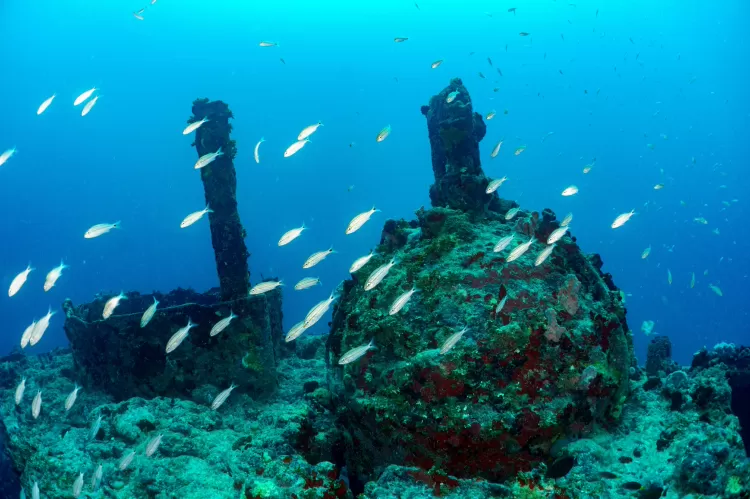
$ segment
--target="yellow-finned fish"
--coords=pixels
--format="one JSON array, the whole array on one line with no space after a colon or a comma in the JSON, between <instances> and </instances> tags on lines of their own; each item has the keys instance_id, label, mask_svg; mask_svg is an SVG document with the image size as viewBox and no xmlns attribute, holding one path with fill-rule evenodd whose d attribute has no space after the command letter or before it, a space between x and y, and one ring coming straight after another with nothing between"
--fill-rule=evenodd
<instances>
[{"instance_id":1,"label":"yellow-finned fish","mask_svg":"<svg viewBox=\"0 0 750 499\"><path fill-rule=\"evenodd\" d=\"M308 139L300 140L294 143L287 148L284 153L284 158L288 158L295 154L303 148L306 144L310 142L309 138Z\"/></svg>"},{"instance_id":2,"label":"yellow-finned fish","mask_svg":"<svg viewBox=\"0 0 750 499\"><path fill-rule=\"evenodd\" d=\"M460 92L457 90L448 94L448 95L446 98L446 103L448 103L448 104L452 103L459 94Z\"/></svg>"},{"instance_id":3,"label":"yellow-finned fish","mask_svg":"<svg viewBox=\"0 0 750 499\"><path fill-rule=\"evenodd\" d=\"M33 321L31 325L27 326L22 335L21 342L20 344L22 349L26 348L28 345L32 334L36 325L36 321Z\"/></svg>"},{"instance_id":4,"label":"yellow-finned fish","mask_svg":"<svg viewBox=\"0 0 750 499\"><path fill-rule=\"evenodd\" d=\"M494 109L486 114L486 120L491 120L496 116L496 112Z\"/></svg>"},{"instance_id":5,"label":"yellow-finned fish","mask_svg":"<svg viewBox=\"0 0 750 499\"><path fill-rule=\"evenodd\" d=\"M648 258L649 254L650 256L651 249L651 245L650 245L645 249L644 249L641 255L641 258L644 259Z\"/></svg>"},{"instance_id":6,"label":"yellow-finned fish","mask_svg":"<svg viewBox=\"0 0 750 499\"><path fill-rule=\"evenodd\" d=\"M9 149L0 154L0 166L4 165L17 151L16 147Z\"/></svg>"},{"instance_id":7,"label":"yellow-finned fish","mask_svg":"<svg viewBox=\"0 0 750 499\"><path fill-rule=\"evenodd\" d=\"M375 213L380 211L373 207L371 210L361 213L353 218L350 222L345 232L346 235L352 234L361 228L371 217Z\"/></svg>"},{"instance_id":8,"label":"yellow-finned fish","mask_svg":"<svg viewBox=\"0 0 750 499\"><path fill-rule=\"evenodd\" d=\"M35 420L39 417L41 410L41 405L42 401L41 394L41 390L38 390L38 391L32 402L32 415Z\"/></svg>"},{"instance_id":9,"label":"yellow-finned fish","mask_svg":"<svg viewBox=\"0 0 750 499\"><path fill-rule=\"evenodd\" d=\"M32 346L36 345L41 339L48 328L50 323L51 318L56 312L51 311L51 306L48 313L37 322L32 331L29 340L29 345Z\"/></svg>"},{"instance_id":10,"label":"yellow-finned fish","mask_svg":"<svg viewBox=\"0 0 750 499\"><path fill-rule=\"evenodd\" d=\"M690 288L693 289L695 285L696 279L695 273L693 271L691 274Z\"/></svg>"},{"instance_id":11,"label":"yellow-finned fish","mask_svg":"<svg viewBox=\"0 0 750 499\"><path fill-rule=\"evenodd\" d=\"M673 281L672 274L670 269L667 269L667 280L669 285L671 285Z\"/></svg>"},{"instance_id":12,"label":"yellow-finned fish","mask_svg":"<svg viewBox=\"0 0 750 499\"><path fill-rule=\"evenodd\" d=\"M315 124L306 127L299 133L297 137L298 141L302 141L310 136L317 131L318 128L324 124L320 121Z\"/></svg>"},{"instance_id":13,"label":"yellow-finned fish","mask_svg":"<svg viewBox=\"0 0 750 499\"><path fill-rule=\"evenodd\" d=\"M280 46L278 42L265 41L261 41L259 44L260 47L278 47Z\"/></svg>"},{"instance_id":14,"label":"yellow-finned fish","mask_svg":"<svg viewBox=\"0 0 750 499\"><path fill-rule=\"evenodd\" d=\"M26 383L26 379L27 378L23 377L21 382L17 385L15 392L15 405L19 405L22 399L25 389Z\"/></svg>"},{"instance_id":15,"label":"yellow-finned fish","mask_svg":"<svg viewBox=\"0 0 750 499\"><path fill-rule=\"evenodd\" d=\"M664 184L659 183L654 186L654 190L660 190L664 188Z\"/></svg>"},{"instance_id":16,"label":"yellow-finned fish","mask_svg":"<svg viewBox=\"0 0 750 499\"><path fill-rule=\"evenodd\" d=\"M438 68L443 62L442 58L441 60L437 60L435 61L431 64L431 68L434 69Z\"/></svg>"},{"instance_id":17,"label":"yellow-finned fish","mask_svg":"<svg viewBox=\"0 0 750 499\"><path fill-rule=\"evenodd\" d=\"M712 284L709 284L709 288L716 294L721 297L723 296L723 292L722 291L719 287Z\"/></svg>"},{"instance_id":18,"label":"yellow-finned fish","mask_svg":"<svg viewBox=\"0 0 750 499\"><path fill-rule=\"evenodd\" d=\"M563 190L561 194L565 197L573 196L579 192L579 191L577 187L578 186L572 185Z\"/></svg>"},{"instance_id":19,"label":"yellow-finned fish","mask_svg":"<svg viewBox=\"0 0 750 499\"><path fill-rule=\"evenodd\" d=\"M186 135L187 135L195 131L196 130L209 120L208 116L198 121L188 124L181 134Z\"/></svg>"},{"instance_id":20,"label":"yellow-finned fish","mask_svg":"<svg viewBox=\"0 0 750 499\"><path fill-rule=\"evenodd\" d=\"M526 150L526 146L521 146L515 150L514 155L518 156L519 155Z\"/></svg>"},{"instance_id":21,"label":"yellow-finned fish","mask_svg":"<svg viewBox=\"0 0 750 499\"><path fill-rule=\"evenodd\" d=\"M382 129L378 134L376 138L376 142L382 142L390 135L391 131L391 127L392 126L388 125Z\"/></svg>"},{"instance_id":22,"label":"yellow-finned fish","mask_svg":"<svg viewBox=\"0 0 750 499\"><path fill-rule=\"evenodd\" d=\"M70 410L75 403L77 399L77 395L80 389L80 388L76 383L74 389L74 390L70 393L66 399L64 406L66 412Z\"/></svg>"}]
</instances>

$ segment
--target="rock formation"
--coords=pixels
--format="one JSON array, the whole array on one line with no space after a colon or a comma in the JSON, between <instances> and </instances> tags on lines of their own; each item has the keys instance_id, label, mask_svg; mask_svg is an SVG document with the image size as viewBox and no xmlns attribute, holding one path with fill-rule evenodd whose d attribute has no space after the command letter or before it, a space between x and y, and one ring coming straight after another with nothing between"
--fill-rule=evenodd
<instances>
[{"instance_id":1,"label":"rock formation","mask_svg":"<svg viewBox=\"0 0 750 499\"><path fill-rule=\"evenodd\" d=\"M485 134L480 115L472 114L469 96L459 80L454 80L422 110L428 121L435 179L430 195L436 207L418 212L416 222L387 222L376 257L348 281L335 311L329 341L330 386L335 397L340 426L346 429L349 473L367 482L392 463L416 466L431 474L502 481L549 461L553 442L571 435L588 435L598 426L617 422L627 394L629 369L634 362L631 337L619 291L602 271L600 258L583 254L571 236L564 236L545 263L534 265L552 231L560 226L552 212L521 212L508 221L494 210L513 206L485 193L487 183L478 161L478 142ZM373 339L377 347L356 363L339 367L338 358L346 351ZM362 285L374 269L392 259L397 263L378 287L366 292ZM413 286L418 290L404 310L389 316L390 304ZM450 336L466 326L467 332L453 349L443 355L438 351ZM533 238L527 253L513 262L506 261L510 251ZM499 239L512 236L514 241L504 251L492 252ZM460 93L452 103L446 103L446 96L457 89Z\"/></svg>"},{"instance_id":2,"label":"rock formation","mask_svg":"<svg viewBox=\"0 0 750 499\"><path fill-rule=\"evenodd\" d=\"M188 290L176 290L166 294L143 295L129 292L110 319L102 319L102 312L108 296L101 296L91 303L75 307L69 300L64 305L66 319L64 327L71 346L78 376L87 388L97 387L121 401L135 396L144 397L167 396L188 399L192 391L209 381L219 386L239 385L237 390L264 396L276 386L276 349L282 334L281 291L277 290L258 296L249 296L248 252L244 241L245 235L237 212L235 171L232 161L236 153L235 142L229 138L231 112L224 102L198 98L193 104L193 115L188 122L209 118L197 131L195 145L199 156L222 149L223 155L200 170L207 203L214 212L208 215L220 289L201 294ZM167 354L165 348L172 335L188 324L188 319L198 325L175 351ZM238 316L223 333L212 337L208 333L218 321L229 316L232 311ZM155 299L160 302L156 315L144 329L140 325L141 316Z\"/></svg>"}]
</instances>

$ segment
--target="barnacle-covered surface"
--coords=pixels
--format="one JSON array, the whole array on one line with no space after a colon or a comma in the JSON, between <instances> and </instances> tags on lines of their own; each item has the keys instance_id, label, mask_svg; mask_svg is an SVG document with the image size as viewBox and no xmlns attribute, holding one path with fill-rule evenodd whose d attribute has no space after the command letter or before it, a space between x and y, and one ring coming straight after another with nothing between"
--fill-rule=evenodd
<instances>
[{"instance_id":1,"label":"barnacle-covered surface","mask_svg":"<svg viewBox=\"0 0 750 499\"><path fill-rule=\"evenodd\" d=\"M181 289L167 294L143 295L129 292L109 319L102 319L102 311L108 297L100 297L94 302L76 307L68 299L63 306L66 315L64 328L70 343L78 377L90 380L91 384L121 400L135 396L146 397L160 396L187 397L195 389L208 381L220 386L235 383L257 396L273 391L276 384L276 349L282 333L281 293L277 291L227 302L220 301L220 292L216 290L203 294ZM171 336L187 324L190 319L197 325L178 348L167 355L165 348ZM229 315L231 310L238 316L224 332L210 337L211 326ZM141 315L153 303L154 297L160 302L156 314L146 327L140 327Z\"/></svg>"}]
</instances>

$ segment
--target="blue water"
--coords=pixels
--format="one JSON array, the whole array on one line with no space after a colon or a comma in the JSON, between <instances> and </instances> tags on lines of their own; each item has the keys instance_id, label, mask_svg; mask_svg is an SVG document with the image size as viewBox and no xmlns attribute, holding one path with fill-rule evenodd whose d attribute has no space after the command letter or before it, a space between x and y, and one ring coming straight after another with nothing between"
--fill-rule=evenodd
<instances>
[{"instance_id":1,"label":"blue water","mask_svg":"<svg viewBox=\"0 0 750 499\"><path fill-rule=\"evenodd\" d=\"M217 284L207 219L183 231L179 221L205 204L191 137L181 136L194 98L222 99L233 110L239 209L248 234L253 283L263 276L283 277L285 321L288 328L346 277L349 264L375 247L385 218L411 218L418 207L429 205L428 190L432 177L425 121L419 109L453 77L462 77L478 112L498 111L481 146L486 174L510 177L499 193L529 209L553 208L560 218L573 211L572 232L586 252L599 252L616 283L624 290L639 357L643 359L648 339L639 331L642 320L655 320L657 332L673 338L676 360L686 364L696 349L722 341L747 342L750 235L746 232L750 184L747 168L749 128L747 2L729 1L716 8L704 2L523 2L471 1L468 8L446 1L385 0L373 3L343 1L221 2L159 0L138 22L132 14L144 2L10 2L0 3L0 152L16 145L18 153L0 169L0 318L0 353L13 349L26 326L68 297L76 303L89 302L97 292L170 290L179 286L204 290ZM325 124L297 156L281 157L303 127L321 120ZM66 345L60 312L34 353ZM96 85L100 101L86 118L72 104L76 95ZM382 210L359 233L343 235L351 217L374 206ZM25 287L11 299L4 290L29 261L36 268ZM93 224L121 220L123 228L92 241L82 235ZM338 252L308 273L300 267L310 253L331 246ZM45 274L63 259L70 267L49 294L42 291ZM275 245L282 233L304 222L309 228L300 239L282 249ZM319 276L324 285L301 293L291 286L307 275ZM633 209L639 214L615 232L609 227L616 215ZM58 96L45 114L36 116L38 105L55 92ZM385 142L375 143L376 133L389 123L394 131ZM506 138L499 158L489 159L489 151L502 136ZM580 188L579 195L564 199L559 192L572 183ZM263 136L260 165L253 162L253 146ZM580 170L595 157L597 166L586 176ZM279 47L259 48L261 39L279 42ZM650 244L654 250L645 262L639 255ZM707 284L720 285L724 297L712 293ZM698 276L694 290L689 288L690 272ZM437 58L446 61L436 70L429 67ZM521 144L528 147L522 155L512 155ZM504 72L501 78L486 57ZM394 36L410 38L396 45ZM693 222L703 216L708 226Z\"/></svg>"}]
</instances>

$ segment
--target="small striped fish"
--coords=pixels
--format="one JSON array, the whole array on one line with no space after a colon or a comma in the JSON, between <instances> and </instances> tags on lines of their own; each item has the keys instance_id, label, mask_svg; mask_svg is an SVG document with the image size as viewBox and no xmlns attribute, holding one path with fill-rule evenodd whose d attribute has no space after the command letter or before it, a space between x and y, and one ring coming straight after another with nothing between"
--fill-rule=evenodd
<instances>
[{"instance_id":1,"label":"small striped fish","mask_svg":"<svg viewBox=\"0 0 750 499\"><path fill-rule=\"evenodd\" d=\"M198 325L192 323L189 318L188 324L184 327L178 330L170 339L167 344L166 349L166 354L170 353L176 349L184 340L188 336L189 330Z\"/></svg>"},{"instance_id":2,"label":"small striped fish","mask_svg":"<svg viewBox=\"0 0 750 499\"><path fill-rule=\"evenodd\" d=\"M535 266L539 266L540 265L548 258L554 249L556 245L554 243L549 245L546 248L540 252L535 261Z\"/></svg>"},{"instance_id":3,"label":"small striped fish","mask_svg":"<svg viewBox=\"0 0 750 499\"><path fill-rule=\"evenodd\" d=\"M316 265L326 258L329 255L335 252L332 247L327 250L321 251L314 253L305 261L303 265L303 269L308 269Z\"/></svg>"},{"instance_id":4,"label":"small striped fish","mask_svg":"<svg viewBox=\"0 0 750 499\"><path fill-rule=\"evenodd\" d=\"M301 234L306 228L304 224L300 227L292 229L283 234L278 242L278 246L283 246L288 244L301 235Z\"/></svg>"},{"instance_id":5,"label":"small striped fish","mask_svg":"<svg viewBox=\"0 0 750 499\"><path fill-rule=\"evenodd\" d=\"M37 419L40 414L41 410L41 406L42 400L41 395L41 391L38 391L32 402L32 415L34 419Z\"/></svg>"},{"instance_id":6,"label":"small striped fish","mask_svg":"<svg viewBox=\"0 0 750 499\"><path fill-rule=\"evenodd\" d=\"M140 324L141 328L146 327L151 320L155 314L158 306L159 302L154 296L154 301L152 305L148 307L142 316Z\"/></svg>"},{"instance_id":7,"label":"small striped fish","mask_svg":"<svg viewBox=\"0 0 750 499\"><path fill-rule=\"evenodd\" d=\"M145 454L149 457L153 455L156 451L160 445L163 437L162 433L149 441L146 448Z\"/></svg>"},{"instance_id":8,"label":"small striped fish","mask_svg":"<svg viewBox=\"0 0 750 499\"><path fill-rule=\"evenodd\" d=\"M310 288L319 284L321 284L319 278L315 277L307 277L300 280L294 287L295 290L304 290Z\"/></svg>"},{"instance_id":9,"label":"small striped fish","mask_svg":"<svg viewBox=\"0 0 750 499\"><path fill-rule=\"evenodd\" d=\"M118 468L122 471L124 471L130 464L132 462L135 455L135 451L131 451L123 457L120 461L118 465Z\"/></svg>"},{"instance_id":10,"label":"small striped fish","mask_svg":"<svg viewBox=\"0 0 750 499\"><path fill-rule=\"evenodd\" d=\"M509 255L506 260L508 262L512 262L520 257L527 251L536 240L533 236L528 242L520 244L520 245L513 249Z\"/></svg>"},{"instance_id":11,"label":"small striped fish","mask_svg":"<svg viewBox=\"0 0 750 499\"><path fill-rule=\"evenodd\" d=\"M514 240L515 236L516 235L512 234L510 235L500 239L493 249L494 252L501 252L508 247L513 240Z\"/></svg>"},{"instance_id":12,"label":"small striped fish","mask_svg":"<svg viewBox=\"0 0 750 499\"><path fill-rule=\"evenodd\" d=\"M570 227L566 225L558 228L553 231L550 235L547 241L547 244L551 244L555 243L561 239L569 229Z\"/></svg>"},{"instance_id":13,"label":"small striped fish","mask_svg":"<svg viewBox=\"0 0 750 499\"><path fill-rule=\"evenodd\" d=\"M374 255L374 251L369 254L359 258L352 264L349 270L350 274L356 272L366 265Z\"/></svg>"},{"instance_id":14,"label":"small striped fish","mask_svg":"<svg viewBox=\"0 0 750 499\"><path fill-rule=\"evenodd\" d=\"M503 178L493 180L489 183L486 189L486 194L490 194L496 191L507 179L507 177L501 177Z\"/></svg>"},{"instance_id":15,"label":"small striped fish","mask_svg":"<svg viewBox=\"0 0 750 499\"><path fill-rule=\"evenodd\" d=\"M348 235L353 233L360 229L371 217L375 213L380 211L373 207L371 210L361 213L353 218L349 224L345 232Z\"/></svg>"},{"instance_id":16,"label":"small striped fish","mask_svg":"<svg viewBox=\"0 0 750 499\"><path fill-rule=\"evenodd\" d=\"M518 207L510 209L505 216L505 220L512 220L516 215L519 211L520 209L521 208Z\"/></svg>"},{"instance_id":17,"label":"small striped fish","mask_svg":"<svg viewBox=\"0 0 750 499\"><path fill-rule=\"evenodd\" d=\"M394 257L389 263L382 265L372 272L366 281L364 286L364 290L371 290L375 288L386 276L389 272L392 267L397 263Z\"/></svg>"},{"instance_id":18,"label":"small striped fish","mask_svg":"<svg viewBox=\"0 0 750 499\"><path fill-rule=\"evenodd\" d=\"M389 315L394 315L401 311L401 310L410 300L412 296L417 290L414 286L412 289L406 292L401 295L395 300L391 306L389 311Z\"/></svg>"},{"instance_id":19,"label":"small striped fish","mask_svg":"<svg viewBox=\"0 0 750 499\"><path fill-rule=\"evenodd\" d=\"M329 310L330 306L338 297L333 295L333 291L328 299L324 300L320 302L311 309L306 316L303 322L305 328L307 329L313 325Z\"/></svg>"},{"instance_id":20,"label":"small striped fish","mask_svg":"<svg viewBox=\"0 0 750 499\"><path fill-rule=\"evenodd\" d=\"M366 345L360 346L352 349L345 353L339 360L339 365L345 365L353 362L364 356L368 350L376 348L374 345L374 338Z\"/></svg>"},{"instance_id":21,"label":"small striped fish","mask_svg":"<svg viewBox=\"0 0 750 499\"><path fill-rule=\"evenodd\" d=\"M218 394L213 401L211 407L212 410L217 410L227 399L231 393L237 386L233 382L230 387Z\"/></svg>"},{"instance_id":22,"label":"small striped fish","mask_svg":"<svg viewBox=\"0 0 750 499\"><path fill-rule=\"evenodd\" d=\"M233 319L238 317L230 310L230 316L227 317L217 322L212 328L210 332L210 336L212 337L217 335L227 328L230 324Z\"/></svg>"},{"instance_id":23,"label":"small striped fish","mask_svg":"<svg viewBox=\"0 0 750 499\"><path fill-rule=\"evenodd\" d=\"M249 292L250 295L259 295L270 291L278 287L283 285L282 281L265 281L253 286Z\"/></svg>"},{"instance_id":24,"label":"small striped fish","mask_svg":"<svg viewBox=\"0 0 750 499\"><path fill-rule=\"evenodd\" d=\"M294 340L303 334L307 329L305 325L304 321L303 321L296 324L290 329L285 338L285 342L290 342Z\"/></svg>"},{"instance_id":25,"label":"small striped fish","mask_svg":"<svg viewBox=\"0 0 750 499\"><path fill-rule=\"evenodd\" d=\"M465 326L463 329L455 333L448 338L443 344L439 350L440 354L444 354L451 350L456 344L463 336L469 329Z\"/></svg>"}]
</instances>

